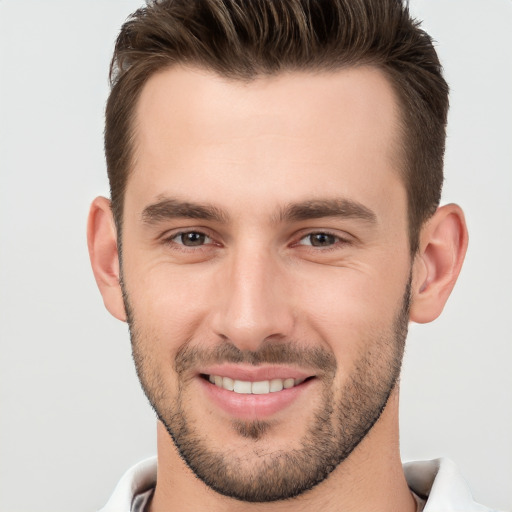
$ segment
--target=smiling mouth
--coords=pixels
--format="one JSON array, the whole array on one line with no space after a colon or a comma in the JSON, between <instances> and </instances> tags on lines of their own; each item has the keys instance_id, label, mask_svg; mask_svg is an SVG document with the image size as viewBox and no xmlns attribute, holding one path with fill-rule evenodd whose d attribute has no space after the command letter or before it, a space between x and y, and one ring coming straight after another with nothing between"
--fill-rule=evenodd
<instances>
[{"instance_id":1,"label":"smiling mouth","mask_svg":"<svg viewBox=\"0 0 512 512\"><path fill-rule=\"evenodd\" d=\"M225 390L240 394L245 394L262 395L279 392L283 390L290 389L310 380L315 377L300 378L298 379L291 378L281 379L275 379L259 381L254 382L234 379L217 375L209 375L203 374L200 376L214 385Z\"/></svg>"}]
</instances>

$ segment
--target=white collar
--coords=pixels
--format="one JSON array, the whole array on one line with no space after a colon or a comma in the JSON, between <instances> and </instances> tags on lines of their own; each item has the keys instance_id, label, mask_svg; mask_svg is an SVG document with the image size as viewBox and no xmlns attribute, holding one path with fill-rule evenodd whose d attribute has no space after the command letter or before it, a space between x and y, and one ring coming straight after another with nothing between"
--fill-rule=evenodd
<instances>
[{"instance_id":1,"label":"white collar","mask_svg":"<svg viewBox=\"0 0 512 512\"><path fill-rule=\"evenodd\" d=\"M441 458L436 460L408 462L403 465L404 473L409 486L419 496L428 497L424 512L491 512L491 509L474 502L469 489L466 483L455 464L450 459Z\"/></svg>"}]
</instances>

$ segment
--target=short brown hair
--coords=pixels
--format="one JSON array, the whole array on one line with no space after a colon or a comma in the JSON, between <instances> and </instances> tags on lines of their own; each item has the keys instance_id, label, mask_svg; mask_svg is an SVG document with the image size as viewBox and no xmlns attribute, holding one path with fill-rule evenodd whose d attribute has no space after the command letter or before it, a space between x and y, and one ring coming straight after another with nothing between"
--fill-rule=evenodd
<instances>
[{"instance_id":1,"label":"short brown hair","mask_svg":"<svg viewBox=\"0 0 512 512\"><path fill-rule=\"evenodd\" d=\"M117 39L110 70L111 90L106 109L105 148L113 212L120 239L125 188L132 164L134 132L133 121L135 106L145 83L156 72L177 63L198 66L232 79L250 80L258 76L275 74L285 70L334 71L348 66L371 65L382 70L390 81L399 100L401 111L402 174L408 198L409 233L412 253L416 251L420 227L435 211L439 203L443 179L443 161L448 104L448 87L442 75L442 69L430 38L409 15L408 4L400 0L150 0L148 4L131 15L123 26Z\"/></svg>"}]
</instances>

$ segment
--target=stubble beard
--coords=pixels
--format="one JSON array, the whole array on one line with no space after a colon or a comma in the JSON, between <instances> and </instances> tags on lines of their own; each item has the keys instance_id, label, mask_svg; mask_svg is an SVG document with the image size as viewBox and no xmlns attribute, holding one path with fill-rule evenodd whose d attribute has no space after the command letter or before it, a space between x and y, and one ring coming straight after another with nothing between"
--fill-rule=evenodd
<instances>
[{"instance_id":1,"label":"stubble beard","mask_svg":"<svg viewBox=\"0 0 512 512\"><path fill-rule=\"evenodd\" d=\"M245 502L269 502L288 499L299 495L319 484L352 453L380 417L399 378L408 326L411 283L410 278L390 332L376 334L362 344L365 348L354 366L354 370L340 391L335 394L334 379L337 370L334 355L323 348L299 348L297 344L276 342L264 344L259 352L241 351L229 342L208 351L185 347L176 356L175 367L179 383L175 398L170 397L163 378L158 373L158 365L144 349L149 343L136 321L125 290L123 290L135 365L143 390L160 420L173 440L181 458L201 481L218 493ZM312 359L321 370L319 377L322 387L320 404L313 414L313 420L296 449L267 452L261 448L266 435L270 436L273 426L271 421L233 421L231 427L235 433L253 443L253 449L241 454L226 446L220 451L214 450L208 440L208 432L198 430L187 409L187 379L181 377L199 362L243 362L255 364L308 362L310 367Z\"/></svg>"}]
</instances>

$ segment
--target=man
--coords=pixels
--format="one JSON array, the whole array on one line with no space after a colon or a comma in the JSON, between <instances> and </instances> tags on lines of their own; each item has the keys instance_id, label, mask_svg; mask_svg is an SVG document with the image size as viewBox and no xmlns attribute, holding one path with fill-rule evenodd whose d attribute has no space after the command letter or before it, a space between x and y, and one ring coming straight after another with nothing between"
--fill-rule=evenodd
<instances>
[{"instance_id":1,"label":"man","mask_svg":"<svg viewBox=\"0 0 512 512\"><path fill-rule=\"evenodd\" d=\"M91 207L88 236L92 267L108 311L129 324L135 364L143 388L158 417L158 460L145 461L126 474L104 510L162 511L167 510L373 510L388 511L488 510L473 502L450 461L432 461L401 468L398 438L398 382L409 321L428 323L439 316L458 276L468 244L462 209L453 204L440 207L448 89L430 39L409 16L406 7L396 0L270 1L160 1L136 12L123 27L116 45L111 74L112 88L106 112L105 145L112 199L97 198Z\"/></svg>"}]
</instances>

